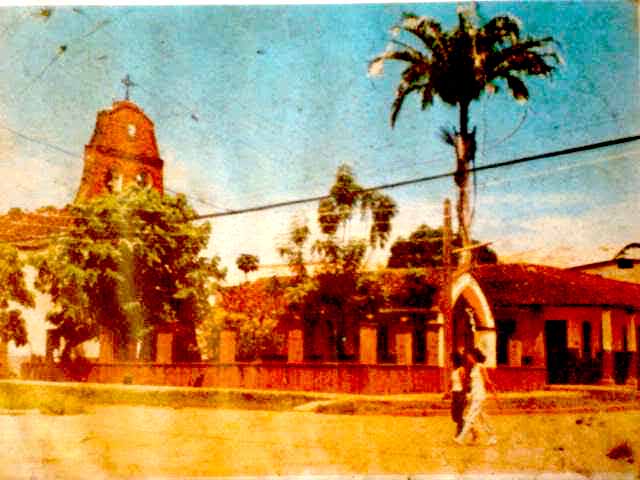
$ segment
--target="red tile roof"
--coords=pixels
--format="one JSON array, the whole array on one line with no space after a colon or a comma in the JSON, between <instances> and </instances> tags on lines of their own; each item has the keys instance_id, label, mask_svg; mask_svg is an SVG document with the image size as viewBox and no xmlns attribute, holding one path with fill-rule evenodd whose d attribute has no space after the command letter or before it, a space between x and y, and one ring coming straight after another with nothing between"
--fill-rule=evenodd
<instances>
[{"instance_id":1,"label":"red tile roof","mask_svg":"<svg viewBox=\"0 0 640 480\"><path fill-rule=\"evenodd\" d=\"M498 264L477 266L472 273L480 285L491 304L505 306L509 305L576 306L613 306L640 309L640 284L609 279L573 270L566 270L547 266L524 264Z\"/></svg>"},{"instance_id":2,"label":"red tile roof","mask_svg":"<svg viewBox=\"0 0 640 480\"><path fill-rule=\"evenodd\" d=\"M4 215L0 215L0 242L8 242L22 249L37 249L43 247L60 235L64 234L70 226L72 218L66 209L58 209L51 207L45 207L33 212L24 212L19 209L13 209Z\"/></svg>"},{"instance_id":3,"label":"red tile roof","mask_svg":"<svg viewBox=\"0 0 640 480\"><path fill-rule=\"evenodd\" d=\"M481 265L474 268L471 273L478 282L490 304L497 306L605 306L628 308L640 310L640 284L608 279L598 275L540 265L522 264L497 264L495 265ZM413 304L409 297L412 293L424 296L430 306L438 305L443 278L443 269L417 269L413 271L404 269L387 269L370 273L371 278L381 282L382 288L389 301L385 308ZM415 288L414 282L407 283L408 276L417 276L423 284L433 286L432 292L409 291ZM257 285L251 288L261 289L262 285Z\"/></svg>"}]
</instances>

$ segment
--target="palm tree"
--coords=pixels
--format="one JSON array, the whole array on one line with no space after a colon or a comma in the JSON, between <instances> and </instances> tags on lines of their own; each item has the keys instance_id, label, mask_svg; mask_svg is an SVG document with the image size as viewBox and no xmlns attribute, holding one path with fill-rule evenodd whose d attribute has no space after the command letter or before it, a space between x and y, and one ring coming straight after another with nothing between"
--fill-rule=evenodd
<instances>
[{"instance_id":1,"label":"palm tree","mask_svg":"<svg viewBox=\"0 0 640 480\"><path fill-rule=\"evenodd\" d=\"M245 281L248 281L248 273L258 270L259 266L259 257L255 255L243 253L237 257L236 262L238 269L242 271L245 275Z\"/></svg>"},{"instance_id":2,"label":"palm tree","mask_svg":"<svg viewBox=\"0 0 640 480\"><path fill-rule=\"evenodd\" d=\"M469 110L471 102L480 98L483 92L496 93L505 84L512 96L518 101L526 101L530 95L522 78L526 76L549 77L560 60L553 48L554 41L551 37L539 38L521 37L520 21L510 15L496 16L480 27L473 9L458 10L458 25L450 31L444 30L437 20L405 12L400 23L391 30L394 37L405 31L419 40L419 48L392 38L392 46L369 63L369 75L382 75L385 60L396 60L408 64L402 73L391 109L391 126L394 127L405 98L414 91L421 96L421 105L423 110L432 105L434 98L438 97L445 103L458 108L459 124L457 129L442 129L443 140L455 148L456 164L454 179L458 189L457 215L459 232L462 239L463 247L471 247L470 219L468 201L469 168L475 160L476 141L475 128L471 129L469 123ZM460 265L469 266L471 253L466 251L460 259Z\"/></svg>"}]
</instances>

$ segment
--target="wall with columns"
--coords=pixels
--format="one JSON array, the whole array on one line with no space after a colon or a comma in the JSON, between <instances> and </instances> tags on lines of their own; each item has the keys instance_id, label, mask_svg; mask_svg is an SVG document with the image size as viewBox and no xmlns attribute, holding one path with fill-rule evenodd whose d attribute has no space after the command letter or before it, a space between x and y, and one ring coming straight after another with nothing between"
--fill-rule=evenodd
<instances>
[{"instance_id":1,"label":"wall with columns","mask_svg":"<svg viewBox=\"0 0 640 480\"><path fill-rule=\"evenodd\" d=\"M565 320L567 323L567 348L576 352L580 357L583 350L584 350L582 328L583 323L587 322L591 324L591 346L592 356L594 356L601 350L602 318L603 308L599 306L589 307L544 307L542 314L542 320Z\"/></svg>"},{"instance_id":2,"label":"wall with columns","mask_svg":"<svg viewBox=\"0 0 640 480\"><path fill-rule=\"evenodd\" d=\"M522 364L524 357L530 358L530 366L545 366L544 323L540 312L530 308L506 307L495 308L495 316L496 322L507 320L511 320L515 322L515 330L512 335L511 340L515 342L519 342L519 349L515 350L519 353L520 359L513 359L514 350L510 348L508 365Z\"/></svg>"}]
</instances>

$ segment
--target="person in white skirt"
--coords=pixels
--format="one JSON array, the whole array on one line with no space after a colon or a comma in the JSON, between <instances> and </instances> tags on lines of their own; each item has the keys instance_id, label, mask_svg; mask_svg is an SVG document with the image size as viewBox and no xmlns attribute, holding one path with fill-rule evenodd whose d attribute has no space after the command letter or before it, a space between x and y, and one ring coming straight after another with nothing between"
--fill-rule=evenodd
<instances>
[{"instance_id":1,"label":"person in white skirt","mask_svg":"<svg viewBox=\"0 0 640 480\"><path fill-rule=\"evenodd\" d=\"M496 439L495 432L488 419L485 409L485 402L487 395L487 388L491 388L495 392L495 388L488 375L486 369L483 364L486 359L485 355L479 349L475 348L467 354L467 358L471 367L469 375L470 379L470 402L469 407L464 418L464 425L462 430L454 439L457 444L464 444L468 433L473 430L477 431L482 429L488 436L488 445L492 445L496 444Z\"/></svg>"}]
</instances>

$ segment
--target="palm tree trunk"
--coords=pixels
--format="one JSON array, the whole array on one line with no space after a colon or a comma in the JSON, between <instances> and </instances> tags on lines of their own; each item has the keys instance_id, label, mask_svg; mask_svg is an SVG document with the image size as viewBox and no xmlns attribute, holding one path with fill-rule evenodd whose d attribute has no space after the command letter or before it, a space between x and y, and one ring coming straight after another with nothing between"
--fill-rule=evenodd
<instances>
[{"instance_id":1,"label":"palm tree trunk","mask_svg":"<svg viewBox=\"0 0 640 480\"><path fill-rule=\"evenodd\" d=\"M456 206L459 234L461 238L463 249L459 257L458 266L463 269L469 268L471 264L472 253L470 249L471 241L469 207L469 166L473 161L475 154L475 131L470 132L468 127L469 107L470 102L464 101L459 104L459 117L460 129L455 139L456 163L456 170L454 176L455 181L458 188L458 201Z\"/></svg>"}]
</instances>

